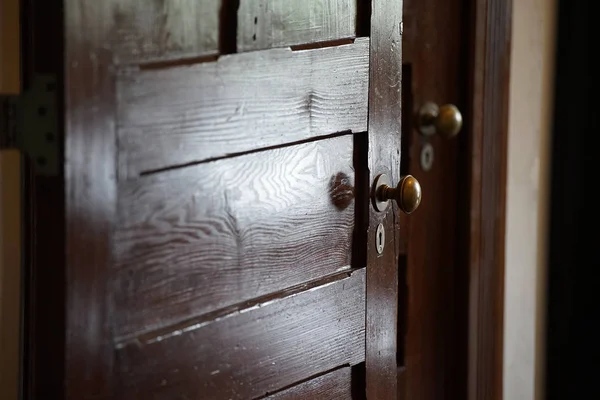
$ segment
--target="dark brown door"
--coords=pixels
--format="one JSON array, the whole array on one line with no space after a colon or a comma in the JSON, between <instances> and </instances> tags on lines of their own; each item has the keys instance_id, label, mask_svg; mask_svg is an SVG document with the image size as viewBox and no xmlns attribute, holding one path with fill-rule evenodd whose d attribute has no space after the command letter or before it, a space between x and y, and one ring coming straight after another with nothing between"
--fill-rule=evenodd
<instances>
[{"instance_id":1,"label":"dark brown door","mask_svg":"<svg viewBox=\"0 0 600 400\"><path fill-rule=\"evenodd\" d=\"M468 187L470 158L474 156L467 152L469 127L460 128L457 119L466 108L469 72L469 36L474 19L469 14L469 7L475 3L463 0L405 0L403 22L403 99L402 172L418 178L423 190L423 199L418 211L408 216L401 215L401 238L399 264L400 299L399 360L401 367L399 377L399 398L425 400L466 399L467 355L468 272L464 266L469 265L466 258L468 229L464 221L468 221ZM418 116L423 111L432 111L435 107L442 108L442 114L427 123ZM473 368L477 368L475 360L471 360ZM450 104L457 107L442 107Z\"/></svg>"},{"instance_id":2,"label":"dark brown door","mask_svg":"<svg viewBox=\"0 0 600 400\"><path fill-rule=\"evenodd\" d=\"M302 1L248 0L111 1L66 0L67 73L66 82L67 344L67 398L176 399L256 399L260 398L395 399L397 395L397 338L399 218L397 204L375 210L372 200L372 181L383 173L394 187L400 180L402 5L401 1L308 0Z\"/></svg>"}]
</instances>

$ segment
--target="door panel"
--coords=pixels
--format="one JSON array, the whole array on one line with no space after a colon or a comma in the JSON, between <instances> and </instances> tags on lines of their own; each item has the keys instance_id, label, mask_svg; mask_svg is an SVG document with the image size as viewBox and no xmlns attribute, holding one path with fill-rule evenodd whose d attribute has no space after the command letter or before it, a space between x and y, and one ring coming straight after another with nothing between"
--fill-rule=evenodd
<instances>
[{"instance_id":1,"label":"door panel","mask_svg":"<svg viewBox=\"0 0 600 400\"><path fill-rule=\"evenodd\" d=\"M350 367L343 367L330 372L276 393L265 398L268 400L296 400L309 399L318 400L341 399L351 399L353 395L353 389L356 385L352 384L352 379L353 369Z\"/></svg>"},{"instance_id":2,"label":"door panel","mask_svg":"<svg viewBox=\"0 0 600 400\"><path fill-rule=\"evenodd\" d=\"M171 60L186 57L198 57L210 55L215 55L219 53L219 40L220 2L213 0L185 0L155 1L139 0L119 1L107 1L115 25L111 30L111 41L114 47L115 62L121 64L147 63Z\"/></svg>"},{"instance_id":3,"label":"door panel","mask_svg":"<svg viewBox=\"0 0 600 400\"><path fill-rule=\"evenodd\" d=\"M118 226L115 235L116 276L117 336L126 336L155 329L278 291L346 269L350 269L354 220L354 204L353 139L350 134L340 137L236 157L173 170L123 182L119 186Z\"/></svg>"},{"instance_id":4,"label":"door panel","mask_svg":"<svg viewBox=\"0 0 600 400\"><path fill-rule=\"evenodd\" d=\"M120 176L125 178L160 169L308 139L344 131L365 132L367 127L368 60L369 39L359 39L353 44L312 50L296 51L278 49L225 56L216 61L190 66L160 69L126 71L118 78L118 121Z\"/></svg>"},{"instance_id":5,"label":"door panel","mask_svg":"<svg viewBox=\"0 0 600 400\"><path fill-rule=\"evenodd\" d=\"M318 2L308 1L266 0L245 0L240 2L238 18L237 48L239 52L287 46L300 45L342 39L354 38L356 34L357 0L323 0Z\"/></svg>"},{"instance_id":6,"label":"door panel","mask_svg":"<svg viewBox=\"0 0 600 400\"><path fill-rule=\"evenodd\" d=\"M365 280L365 268L333 277L329 280L302 287L221 315L212 315L161 331L139 337L132 341L118 345L117 356L121 377L119 394L124 399L170 399L177 398L238 399L255 398L343 365L353 365L364 360Z\"/></svg>"}]
</instances>

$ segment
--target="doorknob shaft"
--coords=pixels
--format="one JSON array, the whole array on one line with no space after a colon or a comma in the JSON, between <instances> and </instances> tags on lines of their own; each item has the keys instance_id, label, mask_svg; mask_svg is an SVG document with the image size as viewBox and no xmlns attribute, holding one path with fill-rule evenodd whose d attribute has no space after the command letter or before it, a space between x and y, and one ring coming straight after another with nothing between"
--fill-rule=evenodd
<instances>
[{"instance_id":1,"label":"doorknob shaft","mask_svg":"<svg viewBox=\"0 0 600 400\"><path fill-rule=\"evenodd\" d=\"M395 188L390 185L389 180L385 174L377 176L375 181L374 206L379 211L384 211L387 207L390 200L395 200L399 206L400 210L407 214L411 214L419 207L422 197L422 191L421 186L417 179L410 175L403 176Z\"/></svg>"},{"instance_id":2,"label":"doorknob shaft","mask_svg":"<svg viewBox=\"0 0 600 400\"><path fill-rule=\"evenodd\" d=\"M437 133L442 136L448 138L454 137L461 130L463 121L462 115L456 105L448 104L441 106L431 102L427 102L420 109L417 123L419 131L426 136L431 136Z\"/></svg>"}]
</instances>

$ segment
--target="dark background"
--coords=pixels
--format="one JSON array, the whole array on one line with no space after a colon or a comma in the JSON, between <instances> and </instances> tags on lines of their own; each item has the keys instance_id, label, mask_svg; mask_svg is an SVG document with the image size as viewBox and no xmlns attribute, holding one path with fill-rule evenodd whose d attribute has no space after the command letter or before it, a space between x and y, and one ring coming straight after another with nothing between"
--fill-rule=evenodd
<instances>
[{"instance_id":1,"label":"dark background","mask_svg":"<svg viewBox=\"0 0 600 400\"><path fill-rule=\"evenodd\" d=\"M600 399L600 280L600 231L599 215L600 197L599 139L598 84L598 52L600 48L597 31L599 24L589 1L559 0L555 86L550 211L547 329L546 337L546 399ZM592 19L597 25L592 30Z\"/></svg>"}]
</instances>

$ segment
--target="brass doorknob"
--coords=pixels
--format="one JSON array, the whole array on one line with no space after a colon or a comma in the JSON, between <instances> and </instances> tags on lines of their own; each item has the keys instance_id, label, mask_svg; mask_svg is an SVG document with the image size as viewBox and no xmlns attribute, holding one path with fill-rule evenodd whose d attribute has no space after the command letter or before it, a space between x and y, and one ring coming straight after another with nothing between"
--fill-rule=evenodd
<instances>
[{"instance_id":1,"label":"brass doorknob","mask_svg":"<svg viewBox=\"0 0 600 400\"><path fill-rule=\"evenodd\" d=\"M390 200L395 200L402 211L407 214L411 214L419 207L422 197L422 191L421 186L417 179L410 175L402 177L396 188L390 186L389 181L386 175L382 174L377 177L375 183L375 206L378 211L384 211L387 207Z\"/></svg>"},{"instance_id":2,"label":"brass doorknob","mask_svg":"<svg viewBox=\"0 0 600 400\"><path fill-rule=\"evenodd\" d=\"M457 107L451 104L447 104L440 107L436 104L431 102L427 102L420 109L418 117L418 128L421 133L426 136L431 136L437 133L447 138L454 137L460 130L462 126L462 115Z\"/></svg>"}]
</instances>

